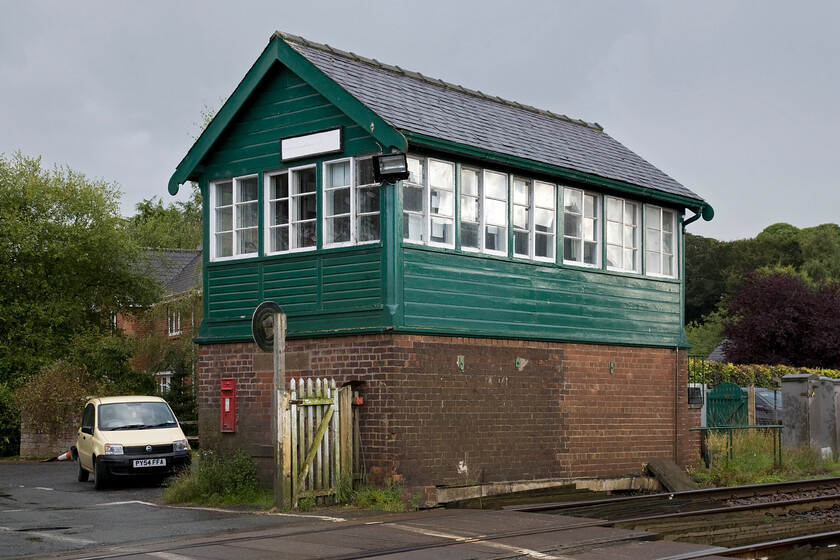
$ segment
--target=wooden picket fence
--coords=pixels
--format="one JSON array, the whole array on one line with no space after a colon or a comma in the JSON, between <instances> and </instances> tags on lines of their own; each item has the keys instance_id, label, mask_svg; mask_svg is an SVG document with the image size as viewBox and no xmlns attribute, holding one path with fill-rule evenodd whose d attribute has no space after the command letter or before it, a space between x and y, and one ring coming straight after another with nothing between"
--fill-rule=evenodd
<instances>
[{"instance_id":1,"label":"wooden picket fence","mask_svg":"<svg viewBox=\"0 0 840 560\"><path fill-rule=\"evenodd\" d=\"M288 505L294 508L301 498L313 498L321 502L335 502L340 483L352 484L354 443L353 432L352 387L337 388L334 379L305 379L291 380L289 391L279 401L285 409L283 437L283 448L288 451L283 462L284 477L290 489Z\"/></svg>"}]
</instances>

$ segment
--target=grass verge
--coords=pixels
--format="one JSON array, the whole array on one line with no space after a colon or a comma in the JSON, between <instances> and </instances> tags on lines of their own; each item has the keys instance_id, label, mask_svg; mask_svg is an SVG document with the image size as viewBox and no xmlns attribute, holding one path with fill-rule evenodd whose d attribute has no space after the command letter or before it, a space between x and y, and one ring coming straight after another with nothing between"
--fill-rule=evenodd
<instances>
[{"instance_id":1,"label":"grass verge","mask_svg":"<svg viewBox=\"0 0 840 560\"><path fill-rule=\"evenodd\" d=\"M840 462L832 457L822 457L819 452L809 447L783 448L781 465L776 465L773 443L774 436L771 431L757 429L755 430L739 430L733 434L731 459L728 447L728 437L721 433L709 435L708 446L711 460L708 468L701 458L689 469L689 473L697 483L703 487L719 487L776 482L834 476L840 476Z\"/></svg>"}]
</instances>

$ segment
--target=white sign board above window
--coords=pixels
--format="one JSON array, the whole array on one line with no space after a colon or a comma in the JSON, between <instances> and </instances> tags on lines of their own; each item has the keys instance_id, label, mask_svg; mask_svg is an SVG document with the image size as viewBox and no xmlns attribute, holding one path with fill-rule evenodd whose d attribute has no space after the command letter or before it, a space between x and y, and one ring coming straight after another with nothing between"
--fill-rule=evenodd
<instances>
[{"instance_id":1,"label":"white sign board above window","mask_svg":"<svg viewBox=\"0 0 840 560\"><path fill-rule=\"evenodd\" d=\"M281 160L284 162L312 156L335 153L339 153L343 151L343 128L337 128L320 132L292 137L286 138L281 140Z\"/></svg>"}]
</instances>

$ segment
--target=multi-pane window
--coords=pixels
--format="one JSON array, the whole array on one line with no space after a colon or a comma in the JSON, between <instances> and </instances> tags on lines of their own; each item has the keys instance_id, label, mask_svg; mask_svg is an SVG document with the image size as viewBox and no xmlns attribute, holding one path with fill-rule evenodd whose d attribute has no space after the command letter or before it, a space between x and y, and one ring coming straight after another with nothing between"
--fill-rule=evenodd
<instances>
[{"instance_id":1,"label":"multi-pane window","mask_svg":"<svg viewBox=\"0 0 840 560\"><path fill-rule=\"evenodd\" d=\"M427 239L425 232L425 210L426 206L425 187L425 159L408 156L407 161L409 173L408 179L404 180L402 188L403 200L403 236L405 240L420 243L425 243Z\"/></svg>"},{"instance_id":2,"label":"multi-pane window","mask_svg":"<svg viewBox=\"0 0 840 560\"><path fill-rule=\"evenodd\" d=\"M638 248L638 204L624 199L612 197L606 197L606 227L607 267L616 270L639 272Z\"/></svg>"},{"instance_id":3,"label":"multi-pane window","mask_svg":"<svg viewBox=\"0 0 840 560\"><path fill-rule=\"evenodd\" d=\"M553 261L555 256L555 219L556 197L555 185L548 183L515 178L513 182L513 219L514 255L522 257L540 260Z\"/></svg>"},{"instance_id":4,"label":"multi-pane window","mask_svg":"<svg viewBox=\"0 0 840 560\"><path fill-rule=\"evenodd\" d=\"M483 179L484 238L484 252L498 254L507 254L508 177L506 174L484 170Z\"/></svg>"},{"instance_id":5,"label":"multi-pane window","mask_svg":"<svg viewBox=\"0 0 840 560\"><path fill-rule=\"evenodd\" d=\"M352 207L352 172L350 160L325 164L324 183L324 245L345 244L351 242L351 233L353 218Z\"/></svg>"},{"instance_id":6,"label":"multi-pane window","mask_svg":"<svg viewBox=\"0 0 840 560\"><path fill-rule=\"evenodd\" d=\"M316 209L316 167L310 166L268 176L267 215L267 253L273 253L316 247L317 214Z\"/></svg>"},{"instance_id":7,"label":"multi-pane window","mask_svg":"<svg viewBox=\"0 0 840 560\"><path fill-rule=\"evenodd\" d=\"M373 163L371 158L355 160L355 207L354 211L356 227L355 240L358 244L380 240L380 185L374 181Z\"/></svg>"},{"instance_id":8,"label":"multi-pane window","mask_svg":"<svg viewBox=\"0 0 840 560\"><path fill-rule=\"evenodd\" d=\"M460 217L461 239L461 248L465 250L479 250L481 246L481 225L482 209L480 193L480 180L481 174L478 170L462 167L460 171Z\"/></svg>"},{"instance_id":9,"label":"multi-pane window","mask_svg":"<svg viewBox=\"0 0 840 560\"><path fill-rule=\"evenodd\" d=\"M454 240L455 228L454 224L455 208L455 167L452 163L429 159L428 166L429 198L430 196L429 213L430 222L429 229L429 239L430 243L454 248Z\"/></svg>"},{"instance_id":10,"label":"multi-pane window","mask_svg":"<svg viewBox=\"0 0 840 560\"><path fill-rule=\"evenodd\" d=\"M556 249L555 235L556 227L556 185L539 181L534 181L533 187L534 197L534 216L533 220L534 248L533 258L554 262Z\"/></svg>"},{"instance_id":11,"label":"multi-pane window","mask_svg":"<svg viewBox=\"0 0 840 560\"><path fill-rule=\"evenodd\" d=\"M676 277L676 212L656 206L645 205L645 270L647 274L671 277Z\"/></svg>"},{"instance_id":12,"label":"multi-pane window","mask_svg":"<svg viewBox=\"0 0 840 560\"><path fill-rule=\"evenodd\" d=\"M595 266L600 265L599 204L599 199L598 195L578 189L566 187L564 191L564 261Z\"/></svg>"},{"instance_id":13,"label":"multi-pane window","mask_svg":"<svg viewBox=\"0 0 840 560\"><path fill-rule=\"evenodd\" d=\"M231 180L211 183L211 198L213 205L211 229L213 249L211 255L214 260L243 256L257 255L258 246L258 180L256 176L238 178Z\"/></svg>"},{"instance_id":14,"label":"multi-pane window","mask_svg":"<svg viewBox=\"0 0 840 560\"><path fill-rule=\"evenodd\" d=\"M167 310L168 322L168 332L169 336L176 336L181 334L181 315L180 311L172 309Z\"/></svg>"}]
</instances>

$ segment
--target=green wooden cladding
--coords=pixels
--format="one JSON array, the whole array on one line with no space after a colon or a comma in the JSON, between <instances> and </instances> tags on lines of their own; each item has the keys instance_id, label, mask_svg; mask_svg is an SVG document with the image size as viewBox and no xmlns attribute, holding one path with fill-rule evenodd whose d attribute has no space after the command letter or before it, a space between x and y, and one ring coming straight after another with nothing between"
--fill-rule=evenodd
<instances>
[{"instance_id":1,"label":"green wooden cladding","mask_svg":"<svg viewBox=\"0 0 840 560\"><path fill-rule=\"evenodd\" d=\"M205 316L200 335L201 342L251 340L250 321L256 305L269 299L278 303L288 315L288 337L323 336L392 330L398 332L674 347L682 340L680 281L513 260L418 247L400 243L398 204L393 186L384 187L382 199L383 242L369 245L221 262L205 262ZM340 126L344 128L344 154L294 162L291 166L380 151L372 136L291 70L275 63L202 160L204 195L209 181L282 169L279 152L279 139ZM261 201L261 232L265 228ZM205 223L209 223L209 210L205 209Z\"/></svg>"}]
</instances>

